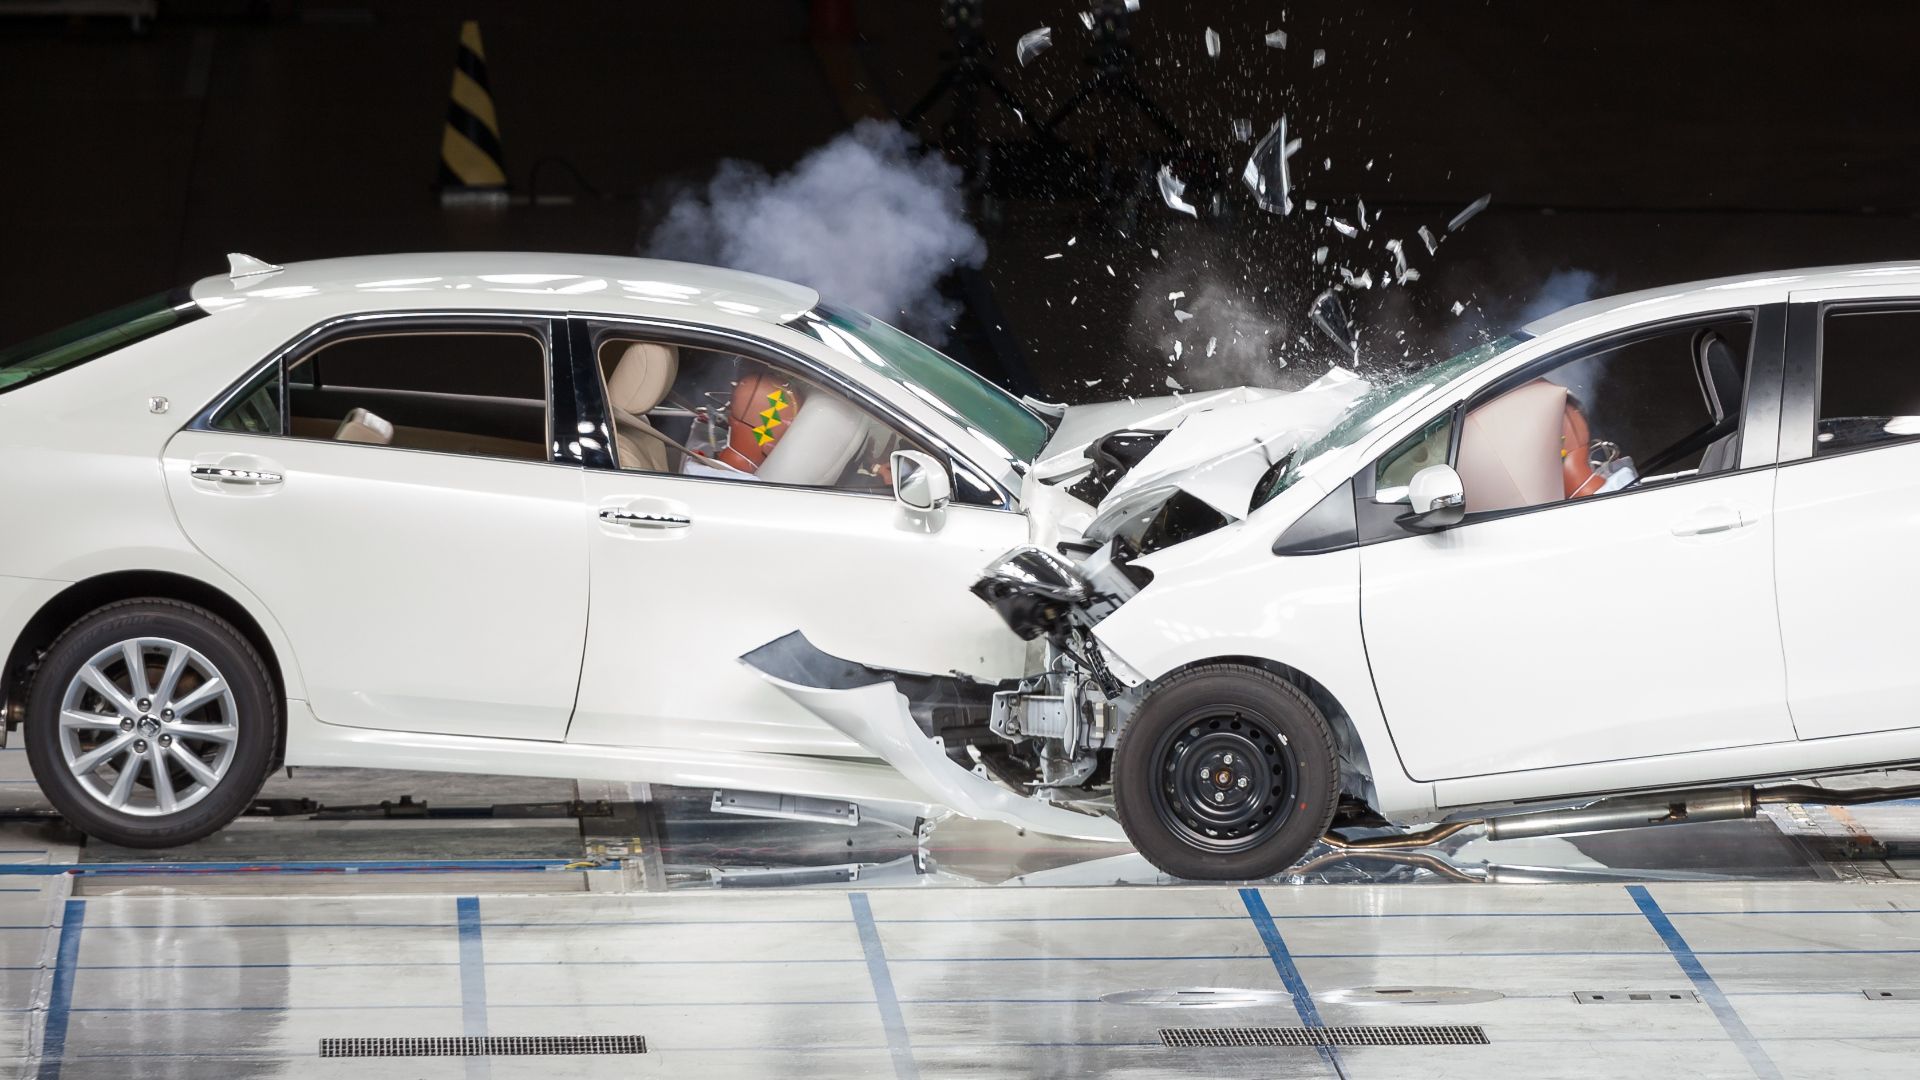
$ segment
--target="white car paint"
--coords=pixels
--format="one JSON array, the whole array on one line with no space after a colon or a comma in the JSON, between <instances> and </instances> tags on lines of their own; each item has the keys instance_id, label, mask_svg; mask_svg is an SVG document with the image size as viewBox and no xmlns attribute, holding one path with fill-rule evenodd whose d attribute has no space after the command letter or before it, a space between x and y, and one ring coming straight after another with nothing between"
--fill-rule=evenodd
<instances>
[{"instance_id":1,"label":"white car paint","mask_svg":"<svg viewBox=\"0 0 1920 1080\"><path fill-rule=\"evenodd\" d=\"M288 698L287 762L637 780L960 806L1048 831L1065 811L1031 800L965 794L978 778L936 755L913 753L897 695L869 695L856 716L828 724L742 671L733 658L785 630L802 629L829 651L875 665L996 677L1027 671L1030 652L965 591L970 573L1006 546L1075 536L1094 511L1040 480L1069 470L1083 446L1115 426L1182 426L1144 467L1156 486L1177 486L1214 468L1199 444L1244 442L1247 417L1301 408L1255 389L1070 411L1042 461L1027 474L989 441L873 369L785 325L818 302L810 289L705 267L583 256L473 253L334 260L197 283L192 296L211 315L0 397L0 503L18 523L0 549L0 634L9 642L66 586L122 571L166 571L222 592L258 624ZM1368 435L1310 463L1301 482L1243 520L1140 560L1156 578L1097 627L1096 637L1130 682L1150 683L1190 665L1235 656L1267 659L1305 672L1339 702L1369 763L1375 808L1402 822L1465 806L1849 769L1920 759L1896 617L1920 597L1904 559L1907 515L1885 496L1908 489L1913 446L1790 464L1361 549L1276 558L1272 543L1325 494L1441 411L1525 363L1600 334L1690 314L1841 296L1920 297L1920 265L1880 265L1728 279L1586 303L1528 326L1531 338L1479 368L1406 401ZM950 505L936 530L887 499L192 430L184 425L274 352L324 324L402 311L592 316L734 334L804 358L922 429L990 483L1021 496L1020 512ZM1557 652L1569 632L1553 619L1553 598L1609 612L1602 637L1633 619L1673 623L1687 642L1654 671L1611 672L1600 658ZM692 525L678 537L619 535L597 518L603 506L684 510ZM239 465L285 475L272 492L208 491L188 474L194 463ZM1669 592L1704 575L1724 577L1729 604L1708 623L1670 605ZM1420 648L1435 635L1486 642L1477 667L1434 663ZM740 617L788 569L803 579L766 612ZM1840 575L1817 554L1846 543L1856 556ZM1738 528L1675 536L1717 512ZM1489 707L1495 686L1517 692Z\"/></svg>"}]
</instances>

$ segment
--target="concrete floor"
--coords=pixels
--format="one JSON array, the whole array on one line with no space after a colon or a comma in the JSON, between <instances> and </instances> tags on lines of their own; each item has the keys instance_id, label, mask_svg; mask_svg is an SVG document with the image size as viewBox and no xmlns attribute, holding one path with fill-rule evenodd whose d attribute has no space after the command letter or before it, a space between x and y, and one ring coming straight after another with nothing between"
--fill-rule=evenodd
<instances>
[{"instance_id":1,"label":"concrete floor","mask_svg":"<svg viewBox=\"0 0 1920 1080\"><path fill-rule=\"evenodd\" d=\"M715 817L701 809L707 793L661 791L602 815L589 788L585 816L346 820L252 819L168 859L75 843L41 819L18 752L0 752L0 787L16 821L0 827L0 1076L201 1077L825 1076L1702 1077L1911 1077L1920 1047L1920 883L1904 881L1920 807L1901 804L1836 811L1791 807L1761 820L1514 845L1471 840L1440 853L1447 874L1401 863L1339 863L1260 888L1098 883L1158 881L1133 855L962 822L942 823L924 845L884 823L845 827ZM416 797L439 814L570 799L573 785L373 773L313 773L275 782L268 795L339 805ZM645 1056L320 1058L324 1038L644 1035ZM1335 1028L1346 1025L1479 1025L1485 1045L1177 1049L1162 1045L1163 1028ZM1269 1001L1238 1008L1141 1007L1101 1001L1117 991L1215 986L1270 992ZM1499 994L1471 1004L1340 1001L1341 992L1439 986ZM1578 992L1645 993L1659 1002L1580 1003Z\"/></svg>"}]
</instances>

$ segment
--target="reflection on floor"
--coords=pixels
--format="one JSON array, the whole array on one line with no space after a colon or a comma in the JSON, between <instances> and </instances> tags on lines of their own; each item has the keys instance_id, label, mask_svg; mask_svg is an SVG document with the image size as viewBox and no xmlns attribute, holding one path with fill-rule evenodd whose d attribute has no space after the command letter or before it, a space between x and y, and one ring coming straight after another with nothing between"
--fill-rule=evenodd
<instances>
[{"instance_id":1,"label":"reflection on floor","mask_svg":"<svg viewBox=\"0 0 1920 1080\"><path fill-rule=\"evenodd\" d=\"M1423 861L1348 856L1260 886L1144 887L1164 880L1127 851L948 819L928 831L898 809L865 808L858 826L715 815L711 792L391 773L308 772L270 785L264 814L165 858L77 842L36 800L18 753L0 753L0 783L14 812L0 834L0 1075L83 1077L789 1076L1496 1076L1911 1077L1920 1047L1920 884L1902 881L1919 866L1920 804L1778 809L1757 820L1496 844L1465 833ZM645 1056L325 1057L322 1040L363 1038L644 1035ZM1163 1044L1167 1029L1279 1029L1279 1038L1360 1038L1346 1026L1476 1027L1484 1045L1180 1048ZM1262 990L1241 1008L1147 1007L1103 1001L1111 993L1185 987Z\"/></svg>"}]
</instances>

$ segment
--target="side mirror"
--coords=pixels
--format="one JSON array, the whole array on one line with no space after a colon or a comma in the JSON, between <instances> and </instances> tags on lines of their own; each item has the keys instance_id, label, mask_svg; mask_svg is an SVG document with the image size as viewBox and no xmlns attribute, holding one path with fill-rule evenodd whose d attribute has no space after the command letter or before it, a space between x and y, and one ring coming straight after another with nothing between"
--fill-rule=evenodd
<instances>
[{"instance_id":1,"label":"side mirror","mask_svg":"<svg viewBox=\"0 0 1920 1080\"><path fill-rule=\"evenodd\" d=\"M1412 531L1433 531L1456 525L1463 519L1466 509L1463 482L1452 467L1442 464L1423 468L1412 476L1407 487L1408 513L1396 518L1396 523Z\"/></svg>"},{"instance_id":2,"label":"side mirror","mask_svg":"<svg viewBox=\"0 0 1920 1080\"><path fill-rule=\"evenodd\" d=\"M934 458L920 451L894 451L890 458L895 498L911 511L930 512L943 508L952 498L952 482L943 466Z\"/></svg>"}]
</instances>

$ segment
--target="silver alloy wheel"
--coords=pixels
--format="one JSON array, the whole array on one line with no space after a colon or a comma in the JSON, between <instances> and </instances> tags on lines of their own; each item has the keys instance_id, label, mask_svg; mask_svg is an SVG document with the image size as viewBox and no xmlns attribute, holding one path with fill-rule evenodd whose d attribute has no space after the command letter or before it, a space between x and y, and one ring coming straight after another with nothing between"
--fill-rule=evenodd
<instances>
[{"instance_id":1,"label":"silver alloy wheel","mask_svg":"<svg viewBox=\"0 0 1920 1080\"><path fill-rule=\"evenodd\" d=\"M232 765L239 733L237 708L231 687L208 658L188 646L166 638L144 637L122 641L99 651L71 678L62 700L58 724L61 756L81 787L98 802L116 812L148 817L172 814L200 802L218 786ZM135 791L144 773L145 792Z\"/></svg>"}]
</instances>

